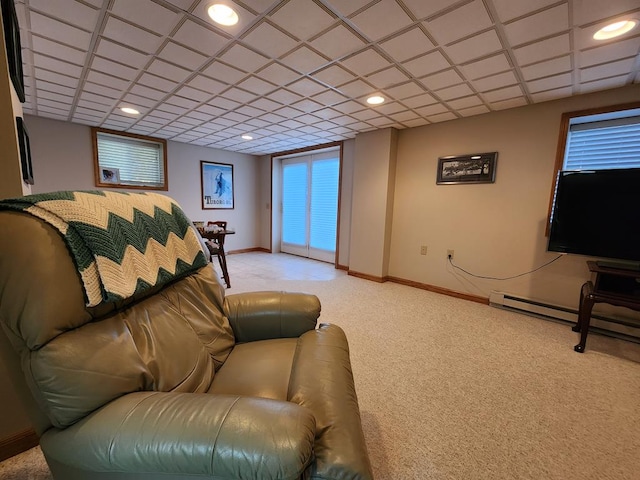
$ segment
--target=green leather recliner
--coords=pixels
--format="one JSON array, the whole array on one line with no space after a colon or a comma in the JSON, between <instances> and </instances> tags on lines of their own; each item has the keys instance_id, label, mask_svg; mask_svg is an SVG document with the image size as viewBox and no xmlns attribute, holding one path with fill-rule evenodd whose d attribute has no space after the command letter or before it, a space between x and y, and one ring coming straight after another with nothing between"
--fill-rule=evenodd
<instances>
[{"instance_id":1,"label":"green leather recliner","mask_svg":"<svg viewBox=\"0 0 640 480\"><path fill-rule=\"evenodd\" d=\"M0 350L40 438L41 448L56 480L231 479L372 479L350 364L348 345L343 331L335 325L317 324L321 305L315 296L300 293L262 292L226 295L210 264L182 278L124 300L87 307L78 271L60 232L41 220L25 213L0 210Z\"/></svg>"}]
</instances>

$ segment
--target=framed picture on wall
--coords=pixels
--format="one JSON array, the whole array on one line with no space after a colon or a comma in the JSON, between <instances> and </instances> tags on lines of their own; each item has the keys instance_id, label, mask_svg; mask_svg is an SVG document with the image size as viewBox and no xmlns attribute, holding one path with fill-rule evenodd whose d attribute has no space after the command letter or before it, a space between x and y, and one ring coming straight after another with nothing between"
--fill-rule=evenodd
<instances>
[{"instance_id":1,"label":"framed picture on wall","mask_svg":"<svg viewBox=\"0 0 640 480\"><path fill-rule=\"evenodd\" d=\"M234 209L234 178L233 165L229 164L201 161L201 183L202 205L202 209Z\"/></svg>"},{"instance_id":2,"label":"framed picture on wall","mask_svg":"<svg viewBox=\"0 0 640 480\"><path fill-rule=\"evenodd\" d=\"M33 171L30 146L29 135L23 120L21 117L16 117L17 130L22 172L23 181L28 184L33 185L34 183Z\"/></svg>"},{"instance_id":3,"label":"framed picture on wall","mask_svg":"<svg viewBox=\"0 0 640 480\"><path fill-rule=\"evenodd\" d=\"M489 153L484 153L456 156L439 157L436 184L460 184L483 183L495 183L497 156L497 152L491 152Z\"/></svg>"},{"instance_id":4,"label":"framed picture on wall","mask_svg":"<svg viewBox=\"0 0 640 480\"><path fill-rule=\"evenodd\" d=\"M11 79L20 102L25 103L25 90L24 85L20 35L18 22L14 4L14 0L0 0L2 10L2 14L9 73Z\"/></svg>"}]
</instances>

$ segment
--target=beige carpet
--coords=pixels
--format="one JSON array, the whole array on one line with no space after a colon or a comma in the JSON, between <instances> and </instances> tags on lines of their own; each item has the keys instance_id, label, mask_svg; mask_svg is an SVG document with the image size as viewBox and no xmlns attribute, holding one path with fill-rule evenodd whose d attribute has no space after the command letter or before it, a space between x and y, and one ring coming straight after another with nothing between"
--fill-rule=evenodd
<instances>
[{"instance_id":1,"label":"beige carpet","mask_svg":"<svg viewBox=\"0 0 640 480\"><path fill-rule=\"evenodd\" d=\"M345 275L323 264L280 255L246 254L228 256L232 287L227 293L272 289L309 292L319 295L323 306L321 321L342 325L348 337L367 444L376 480L435 479L506 479L616 479L637 479L640 468L640 345L591 334L584 355L572 351L578 337L568 326L392 283L379 284ZM46 467L37 448L0 465L1 479L47 479Z\"/></svg>"}]
</instances>

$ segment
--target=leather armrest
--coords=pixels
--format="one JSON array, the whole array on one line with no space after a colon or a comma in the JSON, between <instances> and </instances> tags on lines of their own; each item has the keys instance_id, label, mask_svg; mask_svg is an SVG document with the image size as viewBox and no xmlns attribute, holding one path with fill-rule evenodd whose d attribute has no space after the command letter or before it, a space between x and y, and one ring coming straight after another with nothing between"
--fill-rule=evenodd
<instances>
[{"instance_id":1,"label":"leather armrest","mask_svg":"<svg viewBox=\"0 0 640 480\"><path fill-rule=\"evenodd\" d=\"M320 301L315 295L296 293L264 291L235 294L226 296L224 308L236 338L236 342L242 343L252 341L279 338L293 338L298 337L305 332L314 329L321 310Z\"/></svg>"},{"instance_id":2,"label":"leather armrest","mask_svg":"<svg viewBox=\"0 0 640 480\"><path fill-rule=\"evenodd\" d=\"M51 429L44 433L40 441L44 451L57 462L89 471L207 475L219 479L258 479L265 478L298 479L313 459L313 448L315 433L315 420L310 410L292 403L259 398L206 394L151 392L136 392L116 399L74 425L64 430Z\"/></svg>"}]
</instances>

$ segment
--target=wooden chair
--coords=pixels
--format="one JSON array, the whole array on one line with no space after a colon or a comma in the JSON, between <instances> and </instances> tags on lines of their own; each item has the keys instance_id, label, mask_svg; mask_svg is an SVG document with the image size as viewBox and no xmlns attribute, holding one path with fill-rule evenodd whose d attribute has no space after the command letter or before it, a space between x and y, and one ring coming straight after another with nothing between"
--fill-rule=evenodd
<instances>
[{"instance_id":1,"label":"wooden chair","mask_svg":"<svg viewBox=\"0 0 640 480\"><path fill-rule=\"evenodd\" d=\"M224 250L224 246L225 234L220 235L214 235L206 241L207 246L212 257L217 256L227 288L230 288L230 280L226 262L226 256ZM222 230L226 230L227 226L227 221L209 221L207 224L208 228L214 225L219 226Z\"/></svg>"}]
</instances>

